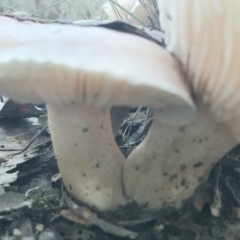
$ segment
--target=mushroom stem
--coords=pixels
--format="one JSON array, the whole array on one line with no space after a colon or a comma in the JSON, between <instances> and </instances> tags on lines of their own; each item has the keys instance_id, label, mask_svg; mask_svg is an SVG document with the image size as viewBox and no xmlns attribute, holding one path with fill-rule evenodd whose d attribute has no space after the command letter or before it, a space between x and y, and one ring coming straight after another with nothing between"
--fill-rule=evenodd
<instances>
[{"instance_id":1,"label":"mushroom stem","mask_svg":"<svg viewBox=\"0 0 240 240\"><path fill-rule=\"evenodd\" d=\"M98 208L99 210L114 209L120 204L124 204L126 199L123 192L122 181L122 176L123 166L125 159L117 146L112 132L110 116L110 108L89 108L82 105L73 103L74 104L59 105L49 104L47 105L49 121L49 125L55 153L62 176L66 187L71 195L89 205Z\"/></svg>"},{"instance_id":2,"label":"mushroom stem","mask_svg":"<svg viewBox=\"0 0 240 240\"><path fill-rule=\"evenodd\" d=\"M124 183L126 195L140 204L147 204L150 209L157 209L166 206L173 206L177 208L182 206L182 202L191 196L196 188L208 177L213 165L226 153L237 144L230 132L223 124L217 123L215 119L202 107L199 111L199 115L195 121L185 126L175 126L163 123L157 120L153 120L151 127L147 136L139 146L133 151L125 162L124 171Z\"/></svg>"}]
</instances>

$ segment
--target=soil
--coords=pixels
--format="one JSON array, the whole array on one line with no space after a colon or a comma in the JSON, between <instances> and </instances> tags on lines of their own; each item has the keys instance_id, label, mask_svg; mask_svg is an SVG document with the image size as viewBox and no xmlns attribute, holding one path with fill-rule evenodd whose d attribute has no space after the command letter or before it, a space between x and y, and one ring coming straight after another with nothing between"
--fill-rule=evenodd
<instances>
[{"instance_id":1,"label":"soil","mask_svg":"<svg viewBox=\"0 0 240 240\"><path fill-rule=\"evenodd\" d=\"M238 159L240 151L240 147L238 146L221 160L214 168L207 184L202 185L198 190L194 198L189 200L181 211L177 211L173 209L164 209L163 211L147 216L139 209L134 204L125 208L120 208L118 212L112 213L98 214L98 218L115 225L119 225L138 234L137 240L231 240L240 239L240 191L239 174L238 170L240 166ZM12 191L25 192L26 189L35 187L47 182L48 187L42 190L35 191L30 197L33 202L32 208L25 207L12 211L6 211L1 213L0 226L0 239L27 239L26 236L30 236L34 239L40 239L89 240L110 240L130 239L115 236L111 234L105 233L99 227L79 224L74 221L65 218L60 214L63 209L69 209L69 206L63 198L63 194L66 194L60 181L53 183L50 182L51 176L57 172L56 159L52 159L46 163L37 163L42 167L40 172L26 178L20 179L9 187L6 191ZM216 217L211 215L210 206L213 202L214 196L219 192L220 194L220 202L218 202L221 206L221 217ZM16 229L20 231L22 238L16 237L16 233ZM15 236L14 238L3 238L7 236ZM216 181L218 181L218 188L216 189ZM34 163L29 162L29 167ZM41 225L42 229L38 230Z\"/></svg>"}]
</instances>

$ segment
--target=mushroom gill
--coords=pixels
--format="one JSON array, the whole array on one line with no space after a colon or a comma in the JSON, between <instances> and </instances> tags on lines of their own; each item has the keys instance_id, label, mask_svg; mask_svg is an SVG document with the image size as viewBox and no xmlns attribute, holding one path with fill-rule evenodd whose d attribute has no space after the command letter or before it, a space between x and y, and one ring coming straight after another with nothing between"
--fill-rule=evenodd
<instances>
[{"instance_id":1,"label":"mushroom gill","mask_svg":"<svg viewBox=\"0 0 240 240\"><path fill-rule=\"evenodd\" d=\"M167 46L167 50L173 54L180 63L186 76L187 81L192 88L197 98L201 100L215 117L218 122L222 122L231 130L237 141L240 141L240 95L238 91L240 84L240 72L239 68L240 54L238 50L238 46L240 39L240 24L239 17L240 1L236 0L226 0L216 1L198 0L194 1L188 0L182 0L178 1L172 0L159 0L160 23L165 33L165 39Z\"/></svg>"}]
</instances>

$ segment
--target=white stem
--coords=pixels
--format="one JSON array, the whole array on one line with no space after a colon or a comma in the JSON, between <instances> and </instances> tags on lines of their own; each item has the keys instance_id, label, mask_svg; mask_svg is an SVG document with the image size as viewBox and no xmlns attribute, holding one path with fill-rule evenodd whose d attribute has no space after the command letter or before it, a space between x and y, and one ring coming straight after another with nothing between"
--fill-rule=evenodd
<instances>
[{"instance_id":1,"label":"white stem","mask_svg":"<svg viewBox=\"0 0 240 240\"><path fill-rule=\"evenodd\" d=\"M198 118L192 123L186 126L182 127L165 124L157 120L154 120L147 136L140 145L133 151L125 162L124 173L124 184L126 195L140 204L148 204L149 209L157 209L166 205L168 206L181 207L182 203L193 194L195 189L207 178L214 164L225 154L236 145L236 141L232 138L230 133L223 125L216 123L213 117L204 111L200 111Z\"/></svg>"},{"instance_id":2,"label":"white stem","mask_svg":"<svg viewBox=\"0 0 240 240\"><path fill-rule=\"evenodd\" d=\"M122 172L125 159L116 144L112 131L109 108L95 108L82 106L74 103L66 105L58 105L48 104L47 109L48 107L49 126L53 143L54 150L63 180L68 191L72 195L77 199L100 210L108 210L116 208L119 204L124 204L126 199L123 192L122 181Z\"/></svg>"}]
</instances>

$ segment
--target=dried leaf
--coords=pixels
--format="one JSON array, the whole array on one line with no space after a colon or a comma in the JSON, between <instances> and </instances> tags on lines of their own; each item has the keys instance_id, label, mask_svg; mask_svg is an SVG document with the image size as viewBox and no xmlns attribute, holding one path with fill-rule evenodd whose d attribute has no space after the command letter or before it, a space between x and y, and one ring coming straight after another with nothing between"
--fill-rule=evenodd
<instances>
[{"instance_id":1,"label":"dried leaf","mask_svg":"<svg viewBox=\"0 0 240 240\"><path fill-rule=\"evenodd\" d=\"M66 194L64 194L64 196L65 200L68 205L74 212L74 213L88 221L92 224L99 227L100 228L105 232L111 234L115 236L122 237L127 237L131 239L135 239L138 235L137 233L118 226L111 223L107 222L102 219L98 218L98 216L94 213L92 212L88 209L84 207L81 207L76 204L69 198L68 198Z\"/></svg>"},{"instance_id":2,"label":"dried leaf","mask_svg":"<svg viewBox=\"0 0 240 240\"><path fill-rule=\"evenodd\" d=\"M25 198L24 194L17 193L11 192L6 192L6 193L0 196L0 212L8 211L13 210L15 210L21 208L25 206L31 207L31 202L23 200L25 199Z\"/></svg>"},{"instance_id":3,"label":"dried leaf","mask_svg":"<svg viewBox=\"0 0 240 240\"><path fill-rule=\"evenodd\" d=\"M77 223L86 227L90 227L92 224L88 221L81 217L75 214L73 210L69 209L71 210L61 210L60 214L65 218L73 222Z\"/></svg>"},{"instance_id":4,"label":"dried leaf","mask_svg":"<svg viewBox=\"0 0 240 240\"><path fill-rule=\"evenodd\" d=\"M0 185L5 185L13 182L17 180L17 177L18 171L13 173L9 173L1 174L0 177Z\"/></svg>"},{"instance_id":5,"label":"dried leaf","mask_svg":"<svg viewBox=\"0 0 240 240\"><path fill-rule=\"evenodd\" d=\"M35 105L30 104L20 105L11 100L7 100L7 102L3 103L1 107L0 113L0 117L3 118L25 118L34 117L38 117L44 113L39 109L34 106Z\"/></svg>"}]
</instances>

